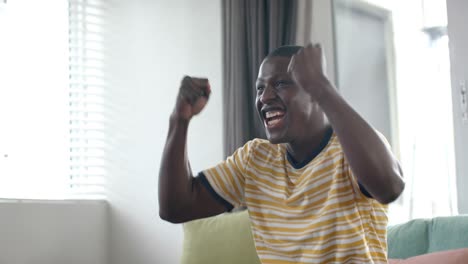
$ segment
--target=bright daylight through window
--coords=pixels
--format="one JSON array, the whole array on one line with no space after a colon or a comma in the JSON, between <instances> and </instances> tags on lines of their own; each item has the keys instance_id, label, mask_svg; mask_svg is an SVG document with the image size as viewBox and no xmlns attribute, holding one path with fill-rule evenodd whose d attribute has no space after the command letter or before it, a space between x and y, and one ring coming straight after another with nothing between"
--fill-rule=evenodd
<instances>
[{"instance_id":1,"label":"bright daylight through window","mask_svg":"<svg viewBox=\"0 0 468 264\"><path fill-rule=\"evenodd\" d=\"M455 170L455 161L451 82L450 75L450 63L447 30L446 0L397 1L374 0L368 0L369 3L385 10L390 11L394 56L392 60L394 71L394 97L397 120L392 128L395 136L394 148L398 154L404 170L406 185L405 191L400 199L390 206L389 223L400 223L410 219L452 215L457 215L457 196Z\"/></svg>"},{"instance_id":2,"label":"bright daylight through window","mask_svg":"<svg viewBox=\"0 0 468 264\"><path fill-rule=\"evenodd\" d=\"M103 141L102 78L102 25L99 1L72 0L68 1L49 0L45 1L24 0L9 2L0 6L0 119L0 198L31 199L100 198L104 196Z\"/></svg>"}]
</instances>

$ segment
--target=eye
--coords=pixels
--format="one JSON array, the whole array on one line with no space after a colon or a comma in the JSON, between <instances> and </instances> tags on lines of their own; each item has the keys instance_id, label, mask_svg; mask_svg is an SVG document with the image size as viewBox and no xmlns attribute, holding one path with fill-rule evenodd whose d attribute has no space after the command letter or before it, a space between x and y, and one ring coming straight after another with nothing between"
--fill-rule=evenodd
<instances>
[{"instance_id":1,"label":"eye","mask_svg":"<svg viewBox=\"0 0 468 264\"><path fill-rule=\"evenodd\" d=\"M257 85L256 90L259 91L263 91L265 87L263 86L265 85Z\"/></svg>"},{"instance_id":2,"label":"eye","mask_svg":"<svg viewBox=\"0 0 468 264\"><path fill-rule=\"evenodd\" d=\"M279 87L280 88L285 87L291 84L291 82L286 80L277 80L279 81L275 82L275 87Z\"/></svg>"}]
</instances>

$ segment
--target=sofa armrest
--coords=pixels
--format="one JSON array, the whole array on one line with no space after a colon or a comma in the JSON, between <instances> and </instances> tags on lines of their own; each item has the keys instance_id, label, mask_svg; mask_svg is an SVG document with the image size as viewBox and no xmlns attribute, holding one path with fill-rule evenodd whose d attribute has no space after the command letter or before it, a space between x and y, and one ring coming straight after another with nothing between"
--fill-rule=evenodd
<instances>
[{"instance_id":1,"label":"sofa armrest","mask_svg":"<svg viewBox=\"0 0 468 264\"><path fill-rule=\"evenodd\" d=\"M240 263L251 264L260 264L255 248L248 213L247 211L229 213L193 221L184 224L184 235L183 250L181 264L217 264L221 263L226 264L236 264Z\"/></svg>"}]
</instances>

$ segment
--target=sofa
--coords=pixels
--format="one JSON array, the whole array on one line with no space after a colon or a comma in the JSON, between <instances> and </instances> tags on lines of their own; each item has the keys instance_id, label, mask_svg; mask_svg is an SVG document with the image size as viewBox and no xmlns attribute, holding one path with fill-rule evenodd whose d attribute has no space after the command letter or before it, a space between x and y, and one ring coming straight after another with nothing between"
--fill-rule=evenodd
<instances>
[{"instance_id":1,"label":"sofa","mask_svg":"<svg viewBox=\"0 0 468 264\"><path fill-rule=\"evenodd\" d=\"M418 219L394 226L388 227L388 255L391 263L468 263L468 215L447 217L438 217L431 219ZM241 211L188 222L183 225L184 231L183 251L181 260L181 264L216 264L220 263L227 264L259 264L260 262L256 253L247 211Z\"/></svg>"}]
</instances>

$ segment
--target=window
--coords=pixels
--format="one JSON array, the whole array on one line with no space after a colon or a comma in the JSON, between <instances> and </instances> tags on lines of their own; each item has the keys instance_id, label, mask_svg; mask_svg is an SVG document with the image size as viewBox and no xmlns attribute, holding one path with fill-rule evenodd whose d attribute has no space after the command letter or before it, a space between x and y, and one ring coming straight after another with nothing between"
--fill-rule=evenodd
<instances>
[{"instance_id":1,"label":"window","mask_svg":"<svg viewBox=\"0 0 468 264\"><path fill-rule=\"evenodd\" d=\"M335 0L334 12L336 38L338 83L342 93L355 108L373 125L389 139L402 164L407 185L401 198L390 207L389 221L393 224L412 219L457 214L457 193L455 171L454 131L448 42L445 0L396 1L384 0Z\"/></svg>"},{"instance_id":2,"label":"window","mask_svg":"<svg viewBox=\"0 0 468 264\"><path fill-rule=\"evenodd\" d=\"M404 193L399 202L392 207L391 216L396 223L410 219L457 214L457 195L455 173L455 162L453 121L448 38L446 34L447 22L445 0L429 1L423 0L412 5L401 2L393 7L393 18L395 37L398 115L399 119L398 127L401 161L405 172L407 185Z\"/></svg>"},{"instance_id":3,"label":"window","mask_svg":"<svg viewBox=\"0 0 468 264\"><path fill-rule=\"evenodd\" d=\"M76 197L94 197L99 198L104 195L105 187L105 103L103 99L106 91L106 85L104 73L104 52L103 48L104 40L103 36L104 32L103 6L101 0L70 0L69 9L70 40L69 45L70 57L69 61L70 77L69 103L70 125L70 191Z\"/></svg>"},{"instance_id":4,"label":"window","mask_svg":"<svg viewBox=\"0 0 468 264\"><path fill-rule=\"evenodd\" d=\"M96 115L100 111L97 105L102 103L100 93L93 85L103 76L99 74L103 66L90 63L101 50L90 48L88 44L93 36L87 13L87 1L48 1L23 0L9 2L0 6L0 73L0 83L0 198L44 199L87 198L103 197L103 175L102 166L99 171L95 165L103 165L96 160L102 159L102 133L97 137L99 122L104 122Z\"/></svg>"}]
</instances>

